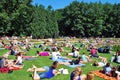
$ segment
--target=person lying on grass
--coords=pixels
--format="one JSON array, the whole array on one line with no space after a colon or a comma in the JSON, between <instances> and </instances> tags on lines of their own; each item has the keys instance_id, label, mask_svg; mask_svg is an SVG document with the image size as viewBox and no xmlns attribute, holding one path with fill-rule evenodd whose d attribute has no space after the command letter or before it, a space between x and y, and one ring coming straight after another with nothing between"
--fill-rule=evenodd
<instances>
[{"instance_id":1,"label":"person lying on grass","mask_svg":"<svg viewBox=\"0 0 120 80\"><path fill-rule=\"evenodd\" d=\"M93 66L102 67L106 65L107 61L107 59L105 58L101 58L101 62L94 61L93 65L92 63Z\"/></svg>"},{"instance_id":2,"label":"person lying on grass","mask_svg":"<svg viewBox=\"0 0 120 80\"><path fill-rule=\"evenodd\" d=\"M42 52L36 51L37 55L36 57L41 56L47 56L51 55L50 52Z\"/></svg>"},{"instance_id":3,"label":"person lying on grass","mask_svg":"<svg viewBox=\"0 0 120 80\"><path fill-rule=\"evenodd\" d=\"M58 67L58 62L56 61L54 61L50 67L47 67L47 66L43 68L38 68L35 66L32 67L34 68L30 68L26 71L31 72L32 70L33 73L32 78L33 76L33 80L38 80L45 79L45 78L49 79L61 73L57 72L56 68ZM42 72L38 74L37 75L37 71Z\"/></svg>"},{"instance_id":4,"label":"person lying on grass","mask_svg":"<svg viewBox=\"0 0 120 80\"><path fill-rule=\"evenodd\" d=\"M32 60L33 58L33 60L37 58L39 56L49 56L51 54L48 52L42 52L36 51L37 53L38 54L34 56L30 56L24 55L24 52L19 52L19 53L22 57L23 60L28 60L26 59Z\"/></svg>"},{"instance_id":5,"label":"person lying on grass","mask_svg":"<svg viewBox=\"0 0 120 80\"><path fill-rule=\"evenodd\" d=\"M68 62L59 62L59 64L70 65L74 65L83 64L84 62L81 57L78 57L78 58L74 60L74 59Z\"/></svg>"}]
</instances>

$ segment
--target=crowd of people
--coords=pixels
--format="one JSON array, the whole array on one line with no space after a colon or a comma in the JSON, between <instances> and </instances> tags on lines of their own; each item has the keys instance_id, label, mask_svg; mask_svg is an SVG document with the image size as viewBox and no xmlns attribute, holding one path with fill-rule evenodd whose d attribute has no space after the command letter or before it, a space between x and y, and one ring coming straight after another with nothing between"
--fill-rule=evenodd
<instances>
[{"instance_id":1,"label":"crowd of people","mask_svg":"<svg viewBox=\"0 0 120 80\"><path fill-rule=\"evenodd\" d=\"M120 50L117 51L116 54L115 54L110 53L111 48L111 47L108 48L103 50L100 46L100 44L105 43L109 44L114 43L113 41L109 40L103 40L99 38L96 38L93 43L93 41L87 39L87 38L79 40L80 41L75 41L75 39L71 42L69 38L69 40L65 40L61 42L53 39L52 38L42 41L45 43L40 43L36 45L31 42L31 37L24 37L20 38L15 36L11 37L3 37L1 38L1 42L0 44L1 48L8 49L9 51L2 56L0 58L0 69L4 69L8 71L6 72L10 72L17 69L19 70L23 68L24 68L24 66L23 62L28 59L31 60L35 59L40 56L50 56L52 61L53 61L52 65L50 67L46 66L39 68L37 68L34 64L33 67L28 69L27 71L29 72L33 72L33 74L32 76L34 80L38 80L46 78L49 79L59 74L61 74L61 72L57 71L58 64L59 65L70 65L68 66L74 65L78 65L74 67L75 69L70 75L70 80L94 80L94 75L91 73L86 74L88 75L82 74L84 72L80 66L80 64L85 64L88 62L89 62L93 63L92 66L103 67L102 71L101 69L100 71L108 76L116 77L117 79L118 80L120 79L119 76L119 67L115 66L112 66L107 58L103 57L99 55L100 51L103 51L104 54L106 50L106 52L111 54L112 56L110 61L113 62L117 62L115 63L120 64ZM37 50L36 52L37 53L32 56L28 56L26 53L33 48L40 48L41 51ZM15 56L15 59L11 60L8 57L12 55ZM89 53L89 55L84 52L81 53L82 50L87 50ZM64 49L66 47L68 48L72 51L66 51L68 50ZM37 74L38 70L41 73ZM61 54L64 52L66 54ZM91 66L92 65L87 65L87 66ZM98 61L99 59L100 61L99 63ZM95 58L94 60L92 59ZM94 61L95 59L96 61Z\"/></svg>"}]
</instances>

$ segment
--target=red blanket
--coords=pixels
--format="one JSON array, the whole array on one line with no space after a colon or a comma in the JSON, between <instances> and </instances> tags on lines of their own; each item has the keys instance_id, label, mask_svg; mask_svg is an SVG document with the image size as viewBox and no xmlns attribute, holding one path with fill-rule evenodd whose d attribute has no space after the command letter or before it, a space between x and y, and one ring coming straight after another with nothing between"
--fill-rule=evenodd
<instances>
[{"instance_id":1,"label":"red blanket","mask_svg":"<svg viewBox=\"0 0 120 80\"><path fill-rule=\"evenodd\" d=\"M7 73L11 70L9 68L0 68L0 73Z\"/></svg>"},{"instance_id":2,"label":"red blanket","mask_svg":"<svg viewBox=\"0 0 120 80\"><path fill-rule=\"evenodd\" d=\"M111 77L104 74L98 70L90 72L93 73L93 74L106 80L118 80L114 77Z\"/></svg>"}]
</instances>

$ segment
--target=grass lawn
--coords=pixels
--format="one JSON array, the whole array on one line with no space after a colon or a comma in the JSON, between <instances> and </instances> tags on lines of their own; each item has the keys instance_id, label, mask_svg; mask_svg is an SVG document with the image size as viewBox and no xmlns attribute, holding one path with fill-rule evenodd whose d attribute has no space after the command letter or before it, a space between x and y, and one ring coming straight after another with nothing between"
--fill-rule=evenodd
<instances>
[{"instance_id":1,"label":"grass lawn","mask_svg":"<svg viewBox=\"0 0 120 80\"><path fill-rule=\"evenodd\" d=\"M33 73L31 72L27 72L27 69L32 67L32 64L36 65L38 67L47 66L51 65L52 62L49 58L51 57L38 57L37 60L33 60L29 61L25 60L27 61L24 61L24 68L20 70L14 71L12 72L14 73L7 73L1 74L0 72L0 80L32 80L31 74ZM49 79L52 80L70 80L69 75L70 77L70 73L75 69L67 67L63 65L60 65L58 68L58 69L64 67L62 68L67 68L69 70L69 74L67 75L63 75L63 74L53 77L55 78ZM83 73L84 74L86 74L91 71L96 70L103 69L101 68L96 67L92 66L91 67L91 63L92 63L94 62L90 62L85 64L87 65L84 67L82 67ZM41 51L41 49L35 48L31 49L30 51L28 51L27 55L35 55L36 51L37 50ZM110 59L112 55L113 54L105 54L99 53L99 55L107 58L110 63ZM82 54L84 51L88 56L89 52L87 50L83 49L80 50L80 54ZM0 50L0 55L2 55L8 51L9 50ZM104 79L95 76L95 80L102 80ZM70 49L68 48L64 48L65 50L70 51ZM14 56L11 56L8 58L13 59L14 59ZM114 66L118 65L116 63L112 63L112 65L116 65ZM93 58L93 61L97 60L98 61L100 60ZM63 57L65 54L66 53L62 53ZM43 79L46 80L48 79Z\"/></svg>"}]
</instances>

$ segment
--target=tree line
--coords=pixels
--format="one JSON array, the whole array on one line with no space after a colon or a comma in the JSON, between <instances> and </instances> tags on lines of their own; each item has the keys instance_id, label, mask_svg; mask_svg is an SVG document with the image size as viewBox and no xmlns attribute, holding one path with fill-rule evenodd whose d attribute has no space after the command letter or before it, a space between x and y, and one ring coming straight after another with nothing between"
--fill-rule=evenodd
<instances>
[{"instance_id":1,"label":"tree line","mask_svg":"<svg viewBox=\"0 0 120 80\"><path fill-rule=\"evenodd\" d=\"M69 5L62 9L53 10L51 5L46 8L42 5L35 4L35 5L32 4L32 0L1 0L0 3L0 35L6 35L10 36L15 35L17 36L22 35L30 36L31 35L35 38L46 38L50 37L67 36L86 37L97 36L112 37L117 36L115 37L120 37L120 3L116 4L112 4L108 3L102 4L101 2L95 3L89 3L74 1Z\"/></svg>"}]
</instances>

